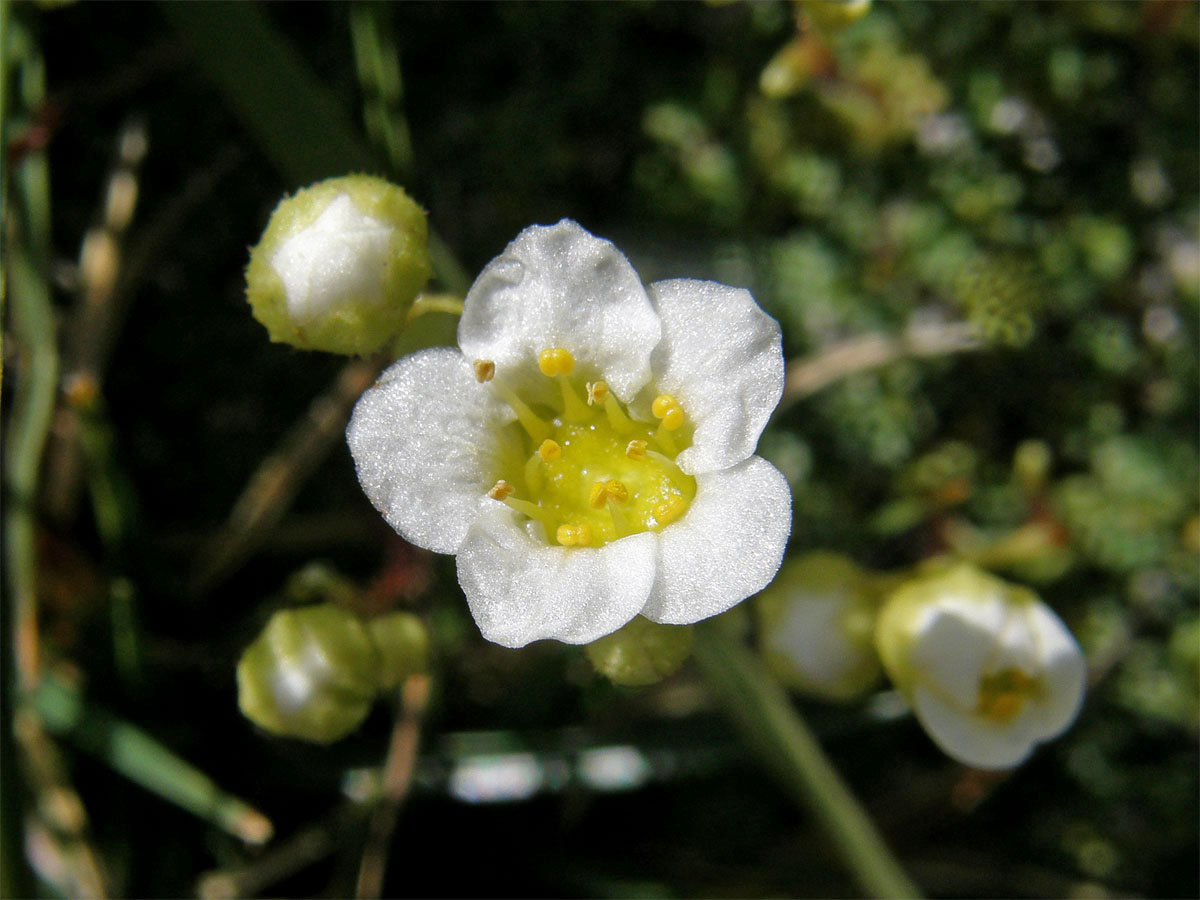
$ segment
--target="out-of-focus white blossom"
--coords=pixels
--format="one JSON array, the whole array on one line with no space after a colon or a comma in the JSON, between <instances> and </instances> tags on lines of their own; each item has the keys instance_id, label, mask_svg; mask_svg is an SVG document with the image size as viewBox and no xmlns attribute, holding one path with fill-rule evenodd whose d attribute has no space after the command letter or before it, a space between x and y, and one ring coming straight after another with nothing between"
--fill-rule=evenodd
<instances>
[{"instance_id":1,"label":"out-of-focus white blossom","mask_svg":"<svg viewBox=\"0 0 1200 900\"><path fill-rule=\"evenodd\" d=\"M760 621L760 645L769 669L788 687L826 700L847 701L860 697L878 681L881 671L873 640L876 614L879 603L877 580L844 555L823 551L815 551L785 562L775 580L755 599Z\"/></svg>"},{"instance_id":2,"label":"out-of-focus white blossom","mask_svg":"<svg viewBox=\"0 0 1200 900\"><path fill-rule=\"evenodd\" d=\"M1083 700L1086 666L1080 648L1061 620L1029 590L1004 582L964 563L948 569L910 579L890 594L882 608L876 630L876 644L888 675L907 698L926 732L947 754L968 765L988 769L1010 768L1024 761L1036 745L1059 735L1074 721Z\"/></svg>"}]
</instances>

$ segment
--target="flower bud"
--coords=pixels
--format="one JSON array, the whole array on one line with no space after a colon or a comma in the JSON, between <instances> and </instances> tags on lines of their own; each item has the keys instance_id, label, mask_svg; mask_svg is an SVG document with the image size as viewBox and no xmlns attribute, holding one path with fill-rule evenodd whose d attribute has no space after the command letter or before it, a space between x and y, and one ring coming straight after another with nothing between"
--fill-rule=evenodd
<instances>
[{"instance_id":1,"label":"flower bud","mask_svg":"<svg viewBox=\"0 0 1200 900\"><path fill-rule=\"evenodd\" d=\"M256 640L244 652L237 668L240 710L247 718L271 733L322 743L337 741L360 725L369 712L380 685L381 659L367 626L349 610L327 603L276 612Z\"/></svg>"},{"instance_id":2,"label":"flower bud","mask_svg":"<svg viewBox=\"0 0 1200 900\"><path fill-rule=\"evenodd\" d=\"M1008 768L1025 761L1035 745L1062 733L1076 717L1083 698L1086 666L1078 644L1057 616L1029 590L1006 583L965 563L911 578L889 594L880 613L875 638L884 667L897 688L905 695L926 732L947 754L968 765L988 769Z\"/></svg>"},{"instance_id":3,"label":"flower bud","mask_svg":"<svg viewBox=\"0 0 1200 900\"><path fill-rule=\"evenodd\" d=\"M272 340L302 348L349 354L368 354L381 348L404 327L409 307L431 274L425 214L402 189L374 176L352 175L321 181L282 201L276 208L258 245L252 250L247 273L247 296L255 317L267 328Z\"/></svg>"},{"instance_id":4,"label":"flower bud","mask_svg":"<svg viewBox=\"0 0 1200 900\"><path fill-rule=\"evenodd\" d=\"M879 678L880 664L872 641L879 599L875 579L846 556L830 552L816 551L786 562L775 580L756 598L761 650L769 668L781 682L791 688L830 701L851 701L867 693Z\"/></svg>"},{"instance_id":5,"label":"flower bud","mask_svg":"<svg viewBox=\"0 0 1200 900\"><path fill-rule=\"evenodd\" d=\"M622 628L586 646L586 652L595 669L616 684L630 686L642 686L655 683L677 671L691 654L693 643L693 631L691 626L676 626L659 624L637 615Z\"/></svg>"},{"instance_id":6,"label":"flower bud","mask_svg":"<svg viewBox=\"0 0 1200 900\"><path fill-rule=\"evenodd\" d=\"M409 612L395 612L367 621L366 628L379 654L379 688L385 690L394 687L409 676L427 671L429 655L429 639L427 631L420 618Z\"/></svg>"}]
</instances>

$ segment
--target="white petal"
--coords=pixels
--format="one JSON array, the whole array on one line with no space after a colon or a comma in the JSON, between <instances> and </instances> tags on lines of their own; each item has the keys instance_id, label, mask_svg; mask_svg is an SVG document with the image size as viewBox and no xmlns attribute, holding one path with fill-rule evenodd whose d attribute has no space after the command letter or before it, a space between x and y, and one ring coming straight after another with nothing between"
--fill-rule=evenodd
<instances>
[{"instance_id":1,"label":"white petal","mask_svg":"<svg viewBox=\"0 0 1200 900\"><path fill-rule=\"evenodd\" d=\"M565 219L552 226L532 226L523 230L501 255L487 265L468 292L458 330L458 341L468 358L494 360L500 376L518 380L521 372L537 372L535 361L540 350L559 346L571 351L582 371L604 379L620 399L629 400L650 378L650 353L661 337L659 318L629 261L610 242L595 237L574 222Z\"/></svg>"},{"instance_id":2,"label":"white petal","mask_svg":"<svg viewBox=\"0 0 1200 900\"><path fill-rule=\"evenodd\" d=\"M271 264L283 283L289 312L298 323L309 323L348 301L380 306L386 299L384 294L385 282L381 275L387 268L394 229L388 223L371 217L359 211L349 194L343 193L337 196L311 225L286 239L271 257Z\"/></svg>"},{"instance_id":3,"label":"white petal","mask_svg":"<svg viewBox=\"0 0 1200 900\"><path fill-rule=\"evenodd\" d=\"M1043 693L1031 706L1031 714L1036 716L1039 739L1046 739L1057 736L1074 721L1082 704L1086 679L1086 662L1076 641L1058 617L1044 604L1038 603L1029 607L1026 614L1036 643L1040 662Z\"/></svg>"},{"instance_id":4,"label":"white petal","mask_svg":"<svg viewBox=\"0 0 1200 900\"><path fill-rule=\"evenodd\" d=\"M967 613L991 611L991 604L956 605L955 607L931 605L926 614L921 616L909 655L909 662L923 683L959 708L972 709L977 704L981 679L989 662L998 653L997 632Z\"/></svg>"},{"instance_id":5,"label":"white petal","mask_svg":"<svg viewBox=\"0 0 1200 900\"><path fill-rule=\"evenodd\" d=\"M676 460L682 470L692 475L729 467L753 455L760 433L780 400L785 382L779 323L762 311L747 291L708 281L681 279L654 283L649 290L663 323L663 340L655 350L652 360L657 391L674 395L695 427L692 446L681 452Z\"/></svg>"},{"instance_id":6,"label":"white petal","mask_svg":"<svg viewBox=\"0 0 1200 900\"><path fill-rule=\"evenodd\" d=\"M550 638L573 644L588 643L613 632L633 618L643 606L654 580L657 536L649 532L624 538L597 548L571 548L549 545L525 531L513 511L493 502L471 528L457 558L459 581L475 620L485 638L507 647L520 647L538 639Z\"/></svg>"},{"instance_id":7,"label":"white petal","mask_svg":"<svg viewBox=\"0 0 1200 900\"><path fill-rule=\"evenodd\" d=\"M496 431L513 416L510 410L496 400L493 391L476 381L471 364L456 349L436 348L409 355L390 367L358 401L347 429L347 438L363 490L392 527L411 543L440 553L457 551L479 511L482 498L495 481L494 459Z\"/></svg>"},{"instance_id":8,"label":"white petal","mask_svg":"<svg viewBox=\"0 0 1200 900\"><path fill-rule=\"evenodd\" d=\"M917 686L912 699L914 711L928 734L948 755L968 765L985 769L1009 768L1023 762L1035 744L1021 715L1009 723L1000 724L961 710L938 694L922 686Z\"/></svg>"},{"instance_id":9,"label":"white petal","mask_svg":"<svg viewBox=\"0 0 1200 900\"><path fill-rule=\"evenodd\" d=\"M697 476L697 495L682 518L659 533L660 551L657 582L642 615L663 624L688 624L721 613L765 587L774 577L780 565L791 526L791 495L785 479L771 464L755 456L731 468Z\"/></svg>"}]
</instances>

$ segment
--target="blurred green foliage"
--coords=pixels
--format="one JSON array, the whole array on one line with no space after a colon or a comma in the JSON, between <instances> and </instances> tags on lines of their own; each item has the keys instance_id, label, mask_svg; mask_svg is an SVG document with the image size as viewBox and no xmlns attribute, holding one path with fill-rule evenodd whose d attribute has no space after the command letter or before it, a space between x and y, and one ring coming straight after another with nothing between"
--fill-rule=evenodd
<instances>
[{"instance_id":1,"label":"blurred green foliage","mask_svg":"<svg viewBox=\"0 0 1200 900\"><path fill-rule=\"evenodd\" d=\"M791 554L832 549L874 569L900 569L936 553L956 553L1033 582L1074 631L1088 654L1093 687L1077 726L1007 778L989 780L951 765L908 719L896 719L886 694L845 710L799 700L834 762L865 803L914 880L932 896L1197 896L1200 229L1198 6L1170 1L875 3L863 18L843 28L813 27L801 7L785 3L264 4L3 6L6 270L18 221L49 217L53 262L40 270L55 303L39 338L58 342L68 370L98 345L93 403L62 396L38 505L38 598L47 664L65 665L94 703L139 727L264 812L285 838L329 821L348 776L380 764L390 725L383 705L356 736L325 749L256 733L236 710L235 661L269 617L282 585L313 559L327 559L356 586L346 601L366 616L401 607L419 613L430 628L437 681L413 794L403 809L385 891L394 895L842 896L857 889L830 859L815 821L793 808L730 742L693 666L646 690L619 688L598 677L578 648L539 644L516 653L485 644L475 632L447 561L414 552L390 532L361 494L335 427L323 460L245 565L200 589L193 577L252 475L332 382L343 361L271 345L247 312L242 285L249 248L278 199L298 182L364 168L398 179L473 274L525 225L570 216L627 251L646 277L709 277L746 287L783 324L786 355L794 366L870 337L970 323L983 344L965 353L898 355L881 366L839 356L840 375L820 392L790 397L760 451L788 476L795 498ZM100 760L59 744L64 774L87 809L87 835L114 895L192 895L203 872L239 871L259 857L203 820L131 786ZM85 233L102 222L105 196L125 123L143 123L149 150L136 173L137 203L103 328L79 333L88 306L78 262ZM490 754L519 751L541 775L533 798L519 804L464 805L453 790L455 768ZM352 891L362 823L346 828L328 852L260 890L302 896ZM606 793L570 773L586 747L635 746L648 762L638 790ZM6 275L4 400L7 451L18 438L13 399L31 375L23 344L14 340L14 276ZM92 437L73 484L53 463L73 410L83 410ZM30 769L5 765L6 791L34 810L46 787ZM48 161L49 211L23 201L13 184ZM30 100L34 63L45 68L46 100ZM61 895L41 856L38 891ZM278 111L266 122L247 122L256 102ZM448 264L438 264L442 288L457 290ZM221 32L228 15L246 23L236 35ZM6 517L28 499L5 492ZM18 811L4 809L4 829L20 828Z\"/></svg>"}]
</instances>

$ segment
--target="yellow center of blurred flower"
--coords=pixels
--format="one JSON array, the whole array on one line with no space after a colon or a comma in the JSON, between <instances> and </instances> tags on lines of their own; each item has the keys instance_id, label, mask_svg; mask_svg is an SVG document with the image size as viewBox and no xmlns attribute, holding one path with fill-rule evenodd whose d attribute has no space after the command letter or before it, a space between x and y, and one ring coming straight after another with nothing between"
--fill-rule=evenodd
<instances>
[{"instance_id":1,"label":"yellow center of blurred flower","mask_svg":"<svg viewBox=\"0 0 1200 900\"><path fill-rule=\"evenodd\" d=\"M999 724L1007 724L1021 712L1026 702L1040 692L1040 682L1018 669L1006 669L981 678L977 713Z\"/></svg>"},{"instance_id":2,"label":"yellow center of blurred flower","mask_svg":"<svg viewBox=\"0 0 1200 900\"><path fill-rule=\"evenodd\" d=\"M690 445L686 415L671 395L659 395L651 405L657 424L634 420L602 381L584 382L574 376L575 358L564 348L542 349L537 360L541 374L558 382L558 401L547 407L529 405L494 375L494 368L488 361L475 361L478 380L491 381L502 398L513 408L521 427L519 451L503 453L501 478L488 494L542 524L549 542L567 546L598 546L635 533L659 530L682 517L696 494L696 480L682 472L674 461L679 451Z\"/></svg>"}]
</instances>

